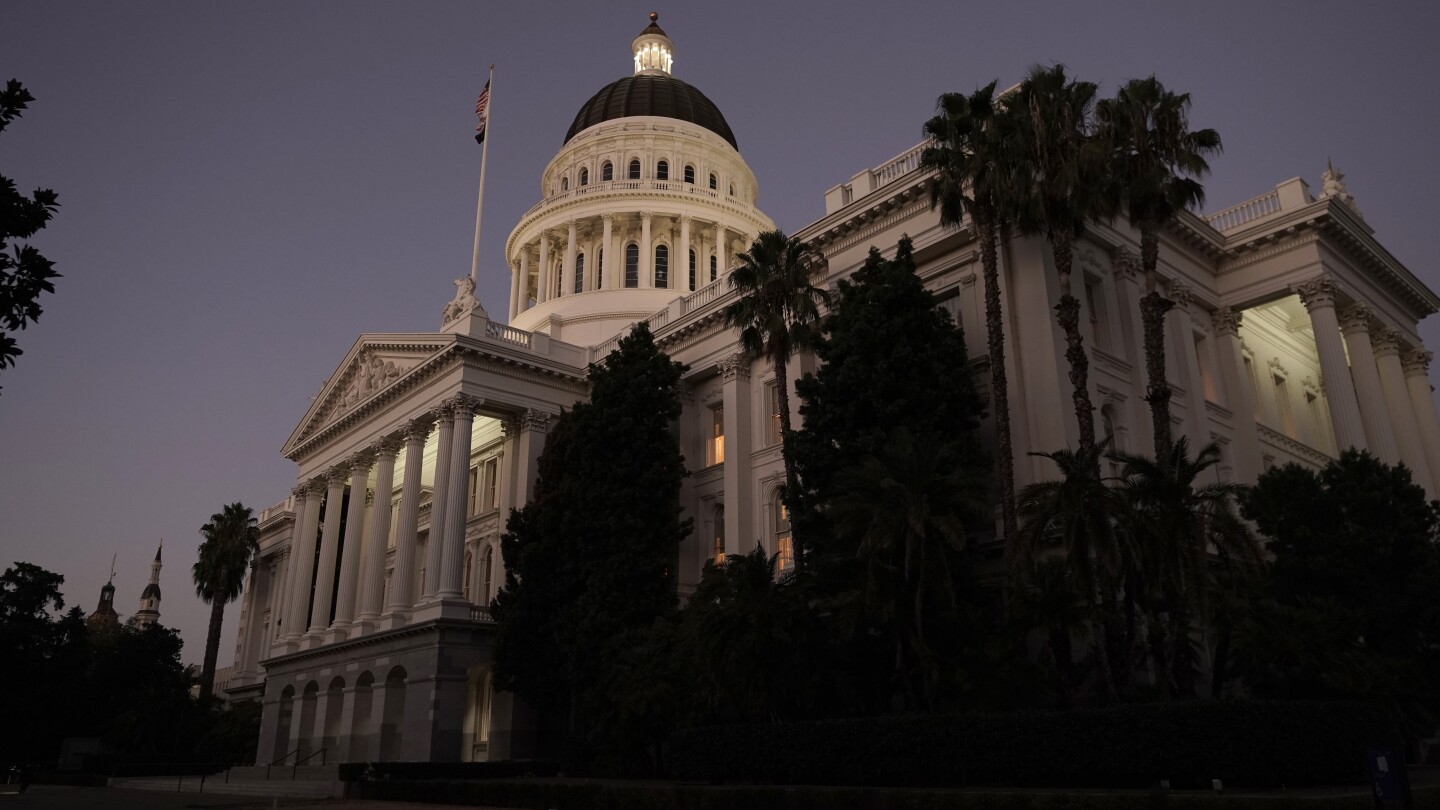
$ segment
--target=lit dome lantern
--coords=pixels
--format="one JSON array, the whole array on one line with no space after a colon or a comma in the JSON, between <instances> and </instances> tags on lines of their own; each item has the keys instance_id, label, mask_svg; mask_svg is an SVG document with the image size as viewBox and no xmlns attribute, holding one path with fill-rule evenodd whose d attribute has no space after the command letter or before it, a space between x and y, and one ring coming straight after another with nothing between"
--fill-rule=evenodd
<instances>
[{"instance_id":1,"label":"lit dome lantern","mask_svg":"<svg viewBox=\"0 0 1440 810\"><path fill-rule=\"evenodd\" d=\"M674 50L673 43L657 23L659 13L653 12L649 15L650 23L632 43L632 50L634 57L634 75L670 75L672 71Z\"/></svg>"}]
</instances>

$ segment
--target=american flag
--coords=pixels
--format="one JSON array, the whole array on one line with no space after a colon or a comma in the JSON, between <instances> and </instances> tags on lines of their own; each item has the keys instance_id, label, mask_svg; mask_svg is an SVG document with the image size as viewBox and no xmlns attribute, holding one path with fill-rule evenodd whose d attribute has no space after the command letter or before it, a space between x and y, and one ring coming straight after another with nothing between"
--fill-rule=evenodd
<instances>
[{"instance_id":1,"label":"american flag","mask_svg":"<svg viewBox=\"0 0 1440 810\"><path fill-rule=\"evenodd\" d=\"M488 121L488 109L490 97L490 83L488 80L485 86L478 98L475 110L478 120L475 138L477 144L483 144L486 132Z\"/></svg>"}]
</instances>

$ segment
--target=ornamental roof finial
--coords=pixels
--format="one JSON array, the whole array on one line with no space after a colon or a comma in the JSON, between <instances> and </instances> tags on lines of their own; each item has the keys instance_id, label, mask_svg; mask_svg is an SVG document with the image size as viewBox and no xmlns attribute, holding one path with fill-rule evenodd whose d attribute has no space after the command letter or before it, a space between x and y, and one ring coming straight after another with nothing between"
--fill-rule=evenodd
<instances>
[{"instance_id":1,"label":"ornamental roof finial","mask_svg":"<svg viewBox=\"0 0 1440 810\"><path fill-rule=\"evenodd\" d=\"M634 68L633 75L668 75L672 72L674 49L674 44L658 25L658 12L651 12L649 16L650 23L632 43L632 49Z\"/></svg>"},{"instance_id":2,"label":"ornamental roof finial","mask_svg":"<svg viewBox=\"0 0 1440 810\"><path fill-rule=\"evenodd\" d=\"M1353 195L1349 193L1344 180L1345 175L1334 168L1331 159L1327 156L1327 168L1322 174L1322 188L1319 199L1335 198L1347 205L1357 217L1363 218L1356 203Z\"/></svg>"}]
</instances>

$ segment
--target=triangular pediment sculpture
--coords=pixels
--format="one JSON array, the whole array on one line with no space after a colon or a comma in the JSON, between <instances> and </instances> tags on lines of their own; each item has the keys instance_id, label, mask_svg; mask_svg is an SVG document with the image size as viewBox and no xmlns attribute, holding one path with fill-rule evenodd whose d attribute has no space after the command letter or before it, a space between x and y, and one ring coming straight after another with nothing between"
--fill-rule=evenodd
<instances>
[{"instance_id":1,"label":"triangular pediment sculpture","mask_svg":"<svg viewBox=\"0 0 1440 810\"><path fill-rule=\"evenodd\" d=\"M381 393L451 344L454 339L447 335L365 335L359 339L326 383L286 445L286 453Z\"/></svg>"}]
</instances>

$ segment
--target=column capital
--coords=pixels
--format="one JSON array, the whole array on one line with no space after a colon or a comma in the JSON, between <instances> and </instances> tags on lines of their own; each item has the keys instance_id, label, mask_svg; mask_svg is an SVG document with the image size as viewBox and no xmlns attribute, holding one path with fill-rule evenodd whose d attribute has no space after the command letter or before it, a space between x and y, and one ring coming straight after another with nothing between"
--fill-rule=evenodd
<instances>
[{"instance_id":1,"label":"column capital","mask_svg":"<svg viewBox=\"0 0 1440 810\"><path fill-rule=\"evenodd\" d=\"M1327 275L1322 275L1312 279L1292 286L1292 291L1300 297L1307 311L1320 307L1334 307L1337 289L1332 279Z\"/></svg>"},{"instance_id":2,"label":"column capital","mask_svg":"<svg viewBox=\"0 0 1440 810\"><path fill-rule=\"evenodd\" d=\"M326 488L326 480L324 476L309 479L303 486L307 487L311 497L319 497L324 495Z\"/></svg>"},{"instance_id":3,"label":"column capital","mask_svg":"<svg viewBox=\"0 0 1440 810\"><path fill-rule=\"evenodd\" d=\"M601 214L601 218L604 223L613 223L616 217L613 213L605 213Z\"/></svg>"},{"instance_id":4,"label":"column capital","mask_svg":"<svg viewBox=\"0 0 1440 810\"><path fill-rule=\"evenodd\" d=\"M1217 333L1221 335L1238 336L1238 332L1242 323L1243 313L1228 306L1223 306L1212 313L1212 322Z\"/></svg>"},{"instance_id":5,"label":"column capital","mask_svg":"<svg viewBox=\"0 0 1440 810\"><path fill-rule=\"evenodd\" d=\"M543 434L548 432L551 416L548 412L532 409L528 409L519 419L519 427L522 432L535 432Z\"/></svg>"},{"instance_id":6,"label":"column capital","mask_svg":"<svg viewBox=\"0 0 1440 810\"><path fill-rule=\"evenodd\" d=\"M296 485L291 491L292 496L298 500L305 500L309 495L312 488L310 482L306 481Z\"/></svg>"},{"instance_id":7,"label":"column capital","mask_svg":"<svg viewBox=\"0 0 1440 810\"><path fill-rule=\"evenodd\" d=\"M1138 278L1139 263L1134 253L1127 247L1122 245L1115 249L1112 262L1113 272L1117 280L1134 281Z\"/></svg>"},{"instance_id":8,"label":"column capital","mask_svg":"<svg viewBox=\"0 0 1440 810\"><path fill-rule=\"evenodd\" d=\"M393 460L396 456L403 445L402 439L400 435L392 434L381 438L374 444L371 450L374 454L377 461L383 461L387 458Z\"/></svg>"},{"instance_id":9,"label":"column capital","mask_svg":"<svg viewBox=\"0 0 1440 810\"><path fill-rule=\"evenodd\" d=\"M1406 376L1420 375L1428 377L1428 370L1434 353L1421 347L1405 353L1403 357L1403 367Z\"/></svg>"},{"instance_id":10,"label":"column capital","mask_svg":"<svg viewBox=\"0 0 1440 810\"><path fill-rule=\"evenodd\" d=\"M442 407L449 407L454 415L458 416L462 413L473 415L474 411L482 405L484 400L481 398L466 394L457 394L447 399L442 403Z\"/></svg>"},{"instance_id":11,"label":"column capital","mask_svg":"<svg viewBox=\"0 0 1440 810\"><path fill-rule=\"evenodd\" d=\"M1187 307L1192 297L1192 289L1182 281L1177 279L1170 281L1167 285L1167 297L1175 304L1176 308L1183 309Z\"/></svg>"},{"instance_id":12,"label":"column capital","mask_svg":"<svg viewBox=\"0 0 1440 810\"><path fill-rule=\"evenodd\" d=\"M427 439L433 424L429 419L416 419L409 422L403 427L402 431L404 438L408 441L418 441L423 443Z\"/></svg>"},{"instance_id":13,"label":"column capital","mask_svg":"<svg viewBox=\"0 0 1440 810\"><path fill-rule=\"evenodd\" d=\"M1398 331L1391 327L1383 327L1371 333L1371 340L1375 355L1379 357L1399 353L1400 335Z\"/></svg>"},{"instance_id":14,"label":"column capital","mask_svg":"<svg viewBox=\"0 0 1440 810\"><path fill-rule=\"evenodd\" d=\"M368 472L375 462L374 450L370 448L366 448L353 454L347 459L347 463L353 476Z\"/></svg>"},{"instance_id":15,"label":"column capital","mask_svg":"<svg viewBox=\"0 0 1440 810\"><path fill-rule=\"evenodd\" d=\"M1342 332L1348 335L1353 332L1368 331L1371 312L1370 306L1361 300L1348 305L1337 313Z\"/></svg>"},{"instance_id":16,"label":"column capital","mask_svg":"<svg viewBox=\"0 0 1440 810\"><path fill-rule=\"evenodd\" d=\"M653 216L652 212L646 211L640 211L639 215L643 223L647 223L651 220Z\"/></svg>"},{"instance_id":17,"label":"column capital","mask_svg":"<svg viewBox=\"0 0 1440 810\"><path fill-rule=\"evenodd\" d=\"M747 379L750 377L751 361L750 356L744 353L736 353L722 360L720 366L723 382L732 382L739 378Z\"/></svg>"},{"instance_id":18,"label":"column capital","mask_svg":"<svg viewBox=\"0 0 1440 810\"><path fill-rule=\"evenodd\" d=\"M687 214L682 214L677 218L679 223L685 225L690 225L693 221L693 217Z\"/></svg>"},{"instance_id":19,"label":"column capital","mask_svg":"<svg viewBox=\"0 0 1440 810\"><path fill-rule=\"evenodd\" d=\"M326 471L324 477L328 486L344 486L350 475L350 464L347 462L342 462Z\"/></svg>"},{"instance_id":20,"label":"column capital","mask_svg":"<svg viewBox=\"0 0 1440 810\"><path fill-rule=\"evenodd\" d=\"M454 416L454 406L450 400L446 399L433 408L430 412L437 425L448 423L453 424Z\"/></svg>"}]
</instances>

